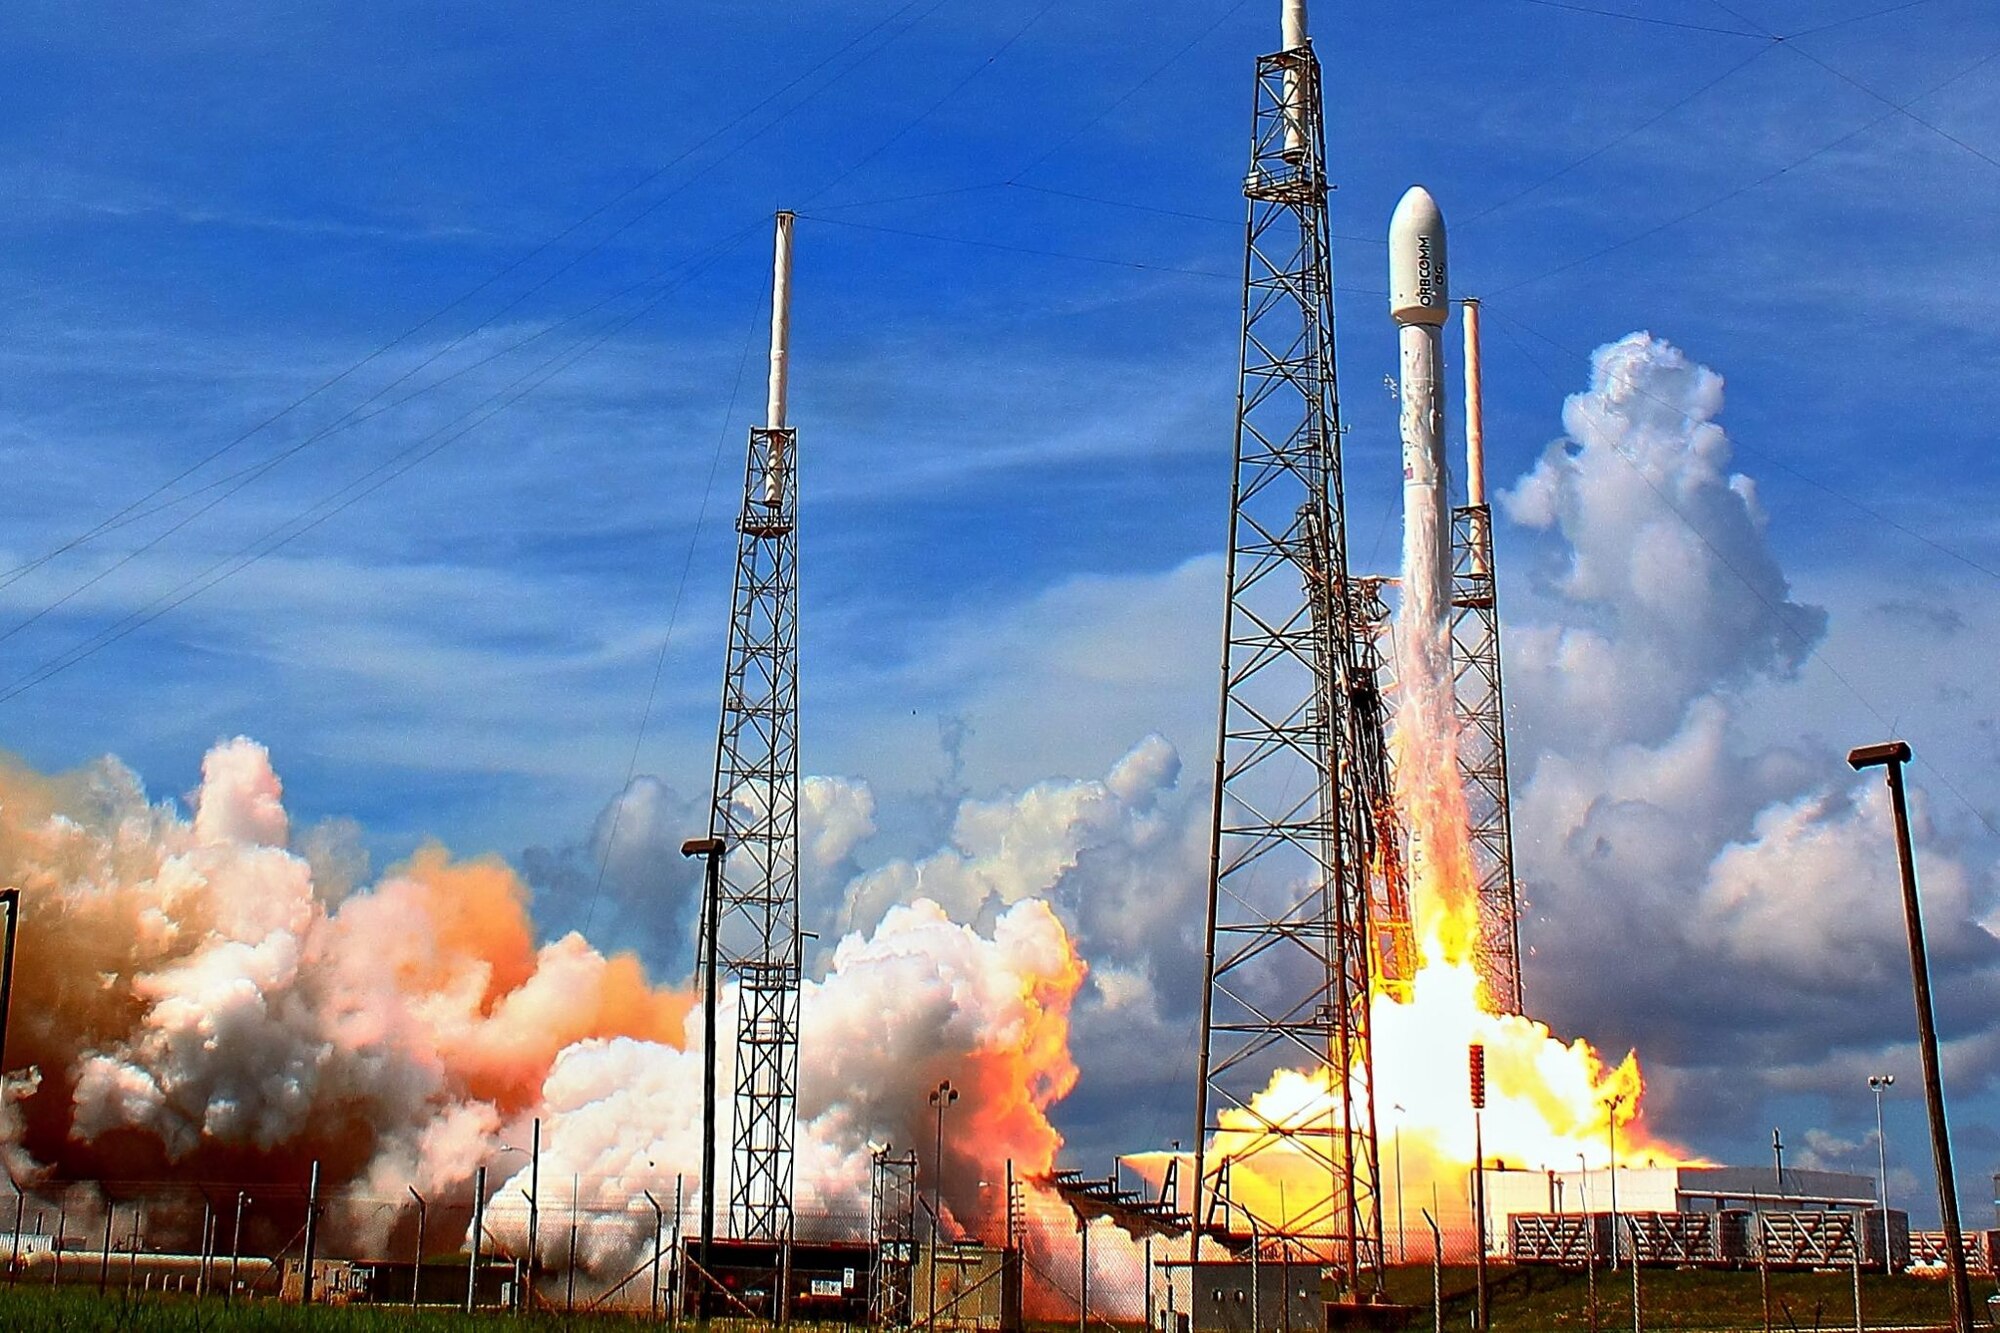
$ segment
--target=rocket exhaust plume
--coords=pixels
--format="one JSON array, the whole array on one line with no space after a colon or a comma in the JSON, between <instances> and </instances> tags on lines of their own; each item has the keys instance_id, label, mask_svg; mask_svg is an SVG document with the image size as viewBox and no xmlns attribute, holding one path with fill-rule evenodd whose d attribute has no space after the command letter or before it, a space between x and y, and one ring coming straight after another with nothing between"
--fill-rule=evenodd
<instances>
[{"instance_id":1,"label":"rocket exhaust plume","mask_svg":"<svg viewBox=\"0 0 2000 1333\"><path fill-rule=\"evenodd\" d=\"M1463 780L1457 760L1458 728L1451 649L1450 512L1443 447L1441 336L1449 311L1445 232L1439 207L1421 186L1404 194L1390 228L1390 313L1398 327L1406 522L1397 639L1394 800L1411 843L1410 884L1418 953L1415 975L1393 994L1378 976L1371 1007L1374 1095L1384 1155L1385 1214L1415 1225L1435 1186L1446 1207L1446 1223L1462 1234L1471 1226L1464 1182L1475 1148L1463 1053L1473 1042L1485 1046L1488 1073L1486 1153L1516 1167L1606 1166L1614 1135L1622 1159L1682 1162L1687 1154L1647 1132L1642 1119L1643 1078L1635 1054L1607 1061L1584 1040L1562 1041L1540 1022L1508 1012L1483 989L1478 969L1479 903ZM1298 1144L1286 1129L1338 1121L1345 1094L1327 1083L1331 1073L1280 1070L1246 1110L1228 1110L1206 1151L1210 1160L1232 1160L1231 1196L1249 1213L1269 1219L1306 1216L1326 1192L1324 1161ZM1468 466L1475 501L1483 499L1483 438L1479 420L1475 305L1469 309ZM1393 1175L1386 1164L1393 1153L1402 1165Z\"/></svg>"}]
</instances>

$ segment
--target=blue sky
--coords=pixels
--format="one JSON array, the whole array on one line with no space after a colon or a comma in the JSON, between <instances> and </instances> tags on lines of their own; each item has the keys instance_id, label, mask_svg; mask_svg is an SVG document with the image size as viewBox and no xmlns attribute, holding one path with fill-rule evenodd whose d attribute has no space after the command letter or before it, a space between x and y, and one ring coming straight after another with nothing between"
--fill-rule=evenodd
<instances>
[{"instance_id":1,"label":"blue sky","mask_svg":"<svg viewBox=\"0 0 2000 1333\"><path fill-rule=\"evenodd\" d=\"M1276 44L1274 2L1063 5L870 4L613 6L16 6L0 50L0 551L10 569L62 546L242 437L133 519L0 586L0 744L51 770L116 752L165 797L192 788L204 748L241 731L270 745L298 817L357 819L378 866L434 835L458 850L578 849L626 779L657 660L665 662L635 769L684 797L707 784L743 434L759 413L771 209L800 210L793 407L804 459L806 767L870 784L878 829L842 872L937 849L960 799L1101 776L1152 732L1198 772L1212 724L1215 569L1226 495L1250 58ZM1767 552L1796 599L1830 612L1824 640L1724 680L1746 773L1901 730L1920 751L1935 848L1965 870L1968 921L1992 910L2000 735L1988 686L1999 552L1990 433L2000 175L2000 16L1966 1L1319 4L1313 30L1327 70L1354 562L1385 569L1396 551L1397 469L1381 238L1396 197L1421 180L1446 209L1458 292L1486 299L1488 444L1496 490L1535 467L1600 344L1647 329L1725 377L1733 467L1754 478ZM1569 918L1529 923L1558 1026L1662 1051L1667 1126L1712 1154L1759 1161L1772 1119L1859 1143L1872 1105L1846 1062L1910 1058L1893 986L1855 984L1880 1032L1857 1044L1798 1025L1784 1003L1721 1063L1700 1055L1701 1017L1612 1003L1562 968ZM314 509L445 439L445 446L228 579L43 681L40 671ZM1557 585L1572 552L1543 527L1502 527L1503 594L1524 618L1567 624ZM576 878L543 884L545 924L594 920L606 940L673 952L632 897L602 908ZM1157 1128L1113 1126L1084 1025L1085 1073L1068 1126L1092 1154L1181 1127L1164 1079ZM1963 1084L1969 1178L2000 1154L1991 1055L1968 1047ZM1972 939L1946 1025L1976 1047L1989 961ZM1912 1104L1891 1123L1891 1146L1918 1142ZM1172 950L1153 940L1134 959L1168 972Z\"/></svg>"}]
</instances>

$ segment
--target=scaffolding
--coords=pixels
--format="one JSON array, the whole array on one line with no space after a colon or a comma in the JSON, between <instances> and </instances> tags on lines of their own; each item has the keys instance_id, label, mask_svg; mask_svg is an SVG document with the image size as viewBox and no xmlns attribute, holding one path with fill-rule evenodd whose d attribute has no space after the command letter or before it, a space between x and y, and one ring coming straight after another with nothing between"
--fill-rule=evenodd
<instances>
[{"instance_id":1,"label":"scaffolding","mask_svg":"<svg viewBox=\"0 0 2000 1333\"><path fill-rule=\"evenodd\" d=\"M1524 1013L1519 936L1519 898L1514 863L1500 644L1489 506L1478 503L1453 510L1453 578L1452 627L1455 695L1458 726L1458 761L1467 807L1469 840L1476 879L1479 931L1475 963L1487 996L1501 1012Z\"/></svg>"},{"instance_id":2,"label":"scaffolding","mask_svg":"<svg viewBox=\"0 0 2000 1333\"><path fill-rule=\"evenodd\" d=\"M710 833L726 840L714 946L720 967L738 986L729 1215L737 1238L785 1243L792 1237L799 994L803 946L798 921L798 705L796 432L784 423L792 214L779 213L774 290L769 424L750 431L723 695Z\"/></svg>"},{"instance_id":3,"label":"scaffolding","mask_svg":"<svg viewBox=\"0 0 2000 1333\"><path fill-rule=\"evenodd\" d=\"M918 1161L914 1150L892 1158L886 1148L873 1154L871 1175L869 1315L872 1323L879 1327L908 1327L912 1321L912 1285L917 1253L916 1209Z\"/></svg>"},{"instance_id":4,"label":"scaffolding","mask_svg":"<svg viewBox=\"0 0 2000 1333\"><path fill-rule=\"evenodd\" d=\"M1355 669L1357 615L1348 574L1335 369L1321 70L1302 34L1295 46L1257 61L1248 203L1242 338L1208 893L1193 1217L1226 1164L1255 1171L1267 1153L1291 1181L1318 1175L1326 1188L1266 1217L1231 1208L1258 1234L1327 1265L1341 1295L1370 1300L1381 1294L1381 1207L1369 1024L1378 811L1366 762L1357 697L1371 687ZM1296 1070L1327 1093L1317 1104L1276 1111L1258 1097L1278 1070Z\"/></svg>"}]
</instances>

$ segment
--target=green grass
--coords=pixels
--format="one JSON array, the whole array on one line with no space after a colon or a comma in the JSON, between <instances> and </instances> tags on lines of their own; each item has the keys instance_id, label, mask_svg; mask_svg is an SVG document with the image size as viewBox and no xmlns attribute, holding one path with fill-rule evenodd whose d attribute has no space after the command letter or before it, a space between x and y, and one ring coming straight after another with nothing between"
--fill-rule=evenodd
<instances>
[{"instance_id":1,"label":"green grass","mask_svg":"<svg viewBox=\"0 0 2000 1333\"><path fill-rule=\"evenodd\" d=\"M226 1306L220 1300L175 1296L99 1296L89 1287L56 1289L0 1286L0 1329L81 1333L387 1333L467 1333L525 1327L541 1333L582 1333L647 1325L650 1320L614 1315L541 1315L523 1319L499 1313L477 1315L380 1307L302 1308L266 1300ZM1646 1330L1760 1330L1763 1326L1758 1274L1751 1272L1645 1270L1641 1275ZM1581 1273L1495 1265L1491 1270L1494 1333L1560 1333L1587 1328L1587 1277ZM1789 1333L1819 1330L1828 1333L1853 1327L1851 1277L1844 1273L1787 1273L1771 1275L1773 1328ZM1863 1275L1863 1315L1870 1328L1944 1327L1949 1297L1940 1280ZM1431 1274L1426 1266L1391 1269L1387 1283L1392 1300L1417 1309L1411 1329L1430 1329ZM1598 1274L1598 1328L1613 1333L1632 1328L1630 1274ZM1451 1267L1443 1273L1445 1328L1466 1330L1476 1282L1471 1267ZM1982 1320L1991 1282L1974 1284ZM750 1333L746 1325L731 1323L729 1333Z\"/></svg>"},{"instance_id":2,"label":"green grass","mask_svg":"<svg viewBox=\"0 0 2000 1333\"><path fill-rule=\"evenodd\" d=\"M1644 1328L1667 1330L1762 1330L1764 1313L1757 1272L1645 1269L1640 1273ZM1547 1333L1588 1328L1588 1275L1561 1270L1493 1265L1489 1270L1494 1333ZM1853 1293L1851 1273L1772 1273L1771 1278L1772 1327L1786 1332L1853 1329ZM1862 1274L1863 1326L1884 1328L1945 1327L1949 1316L1949 1291L1940 1279ZM1632 1328L1630 1270L1597 1273L1598 1327L1611 1333ZM1412 1328L1431 1328L1431 1274L1428 1267L1391 1269L1388 1282L1391 1299L1422 1310ZM1448 1267L1443 1274L1445 1328L1465 1330L1477 1290L1474 1268ZM1983 1327L1985 1296L1992 1293L1992 1283L1974 1283Z\"/></svg>"}]
</instances>

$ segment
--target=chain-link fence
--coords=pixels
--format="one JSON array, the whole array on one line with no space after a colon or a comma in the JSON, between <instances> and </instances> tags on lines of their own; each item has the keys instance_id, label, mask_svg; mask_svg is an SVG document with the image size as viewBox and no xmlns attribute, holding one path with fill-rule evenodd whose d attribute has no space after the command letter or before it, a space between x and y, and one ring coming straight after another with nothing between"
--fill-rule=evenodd
<instances>
[{"instance_id":1,"label":"chain-link fence","mask_svg":"<svg viewBox=\"0 0 2000 1333\"><path fill-rule=\"evenodd\" d=\"M1187 1237L1133 1237L1103 1218L1084 1229L1057 1195L1031 1187L980 1225L933 1224L927 1200L894 1263L872 1244L867 1211L802 1210L789 1248L729 1240L726 1206L717 1218L718 1238L703 1261L699 1200L674 1180L634 1191L626 1181L542 1177L536 1199L523 1173L481 1201L467 1185L439 1193L343 1191L314 1200L309 1185L129 1182L47 1183L0 1195L0 1252L8 1281L228 1300L282 1299L509 1310L608 1311L671 1318L692 1315L864 1324L889 1307L914 1326L998 1330L1028 1324L1099 1328L1183 1330L1197 1301ZM1436 1232L1418 1216L1386 1219L1383 1258L1427 1273L1435 1253L1445 1269L1464 1269L1476 1252L1469 1214L1462 1206ZM1319 1280L1316 1266L1288 1266L1278 1250L1281 1289ZM880 1284L898 1284L903 1299L884 1308L876 1299ZM1204 1259L1228 1258L1220 1243L1207 1243Z\"/></svg>"}]
</instances>

